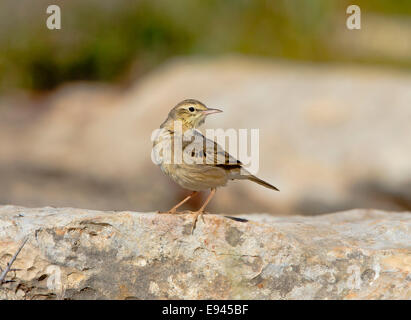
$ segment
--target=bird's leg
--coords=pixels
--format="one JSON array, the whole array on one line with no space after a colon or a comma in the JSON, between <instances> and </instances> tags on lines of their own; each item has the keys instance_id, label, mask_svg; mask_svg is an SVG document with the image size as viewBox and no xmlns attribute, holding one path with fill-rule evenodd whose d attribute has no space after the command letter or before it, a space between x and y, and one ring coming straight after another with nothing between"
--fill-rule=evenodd
<instances>
[{"instance_id":1,"label":"bird's leg","mask_svg":"<svg viewBox=\"0 0 411 320\"><path fill-rule=\"evenodd\" d=\"M212 188L210 193L206 200L202 206L198 211L194 212L193 211L194 216L194 220L191 232L192 234L194 230L199 216L201 216L204 223L204 219L202 215L204 214L204 210L208 203L209 203L216 192L216 188Z\"/></svg>"},{"instance_id":2,"label":"bird's leg","mask_svg":"<svg viewBox=\"0 0 411 320\"><path fill-rule=\"evenodd\" d=\"M198 193L197 191L193 191L193 192L180 202L168 211L167 213L172 214L178 213L176 212L177 208L178 208L186 202L192 197L196 195Z\"/></svg>"}]
</instances>

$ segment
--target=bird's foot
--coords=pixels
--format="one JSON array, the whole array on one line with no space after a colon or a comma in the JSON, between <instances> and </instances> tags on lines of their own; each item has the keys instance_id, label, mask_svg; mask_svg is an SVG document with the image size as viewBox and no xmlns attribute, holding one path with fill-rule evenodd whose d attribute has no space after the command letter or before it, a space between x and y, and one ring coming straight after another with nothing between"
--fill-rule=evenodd
<instances>
[{"instance_id":1,"label":"bird's foot","mask_svg":"<svg viewBox=\"0 0 411 320\"><path fill-rule=\"evenodd\" d=\"M194 215L194 219L191 231L191 233L192 235L196 226L197 221L199 216L201 216L202 221L205 223L203 215L207 213L206 212L202 210L197 211L191 213Z\"/></svg>"}]
</instances>

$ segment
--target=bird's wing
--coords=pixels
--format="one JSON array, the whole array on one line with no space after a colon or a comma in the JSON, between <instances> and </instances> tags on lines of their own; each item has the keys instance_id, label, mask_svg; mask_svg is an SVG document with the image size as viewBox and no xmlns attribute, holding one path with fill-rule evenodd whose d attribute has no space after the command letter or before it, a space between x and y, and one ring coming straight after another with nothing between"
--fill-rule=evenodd
<instances>
[{"instance_id":1,"label":"bird's wing","mask_svg":"<svg viewBox=\"0 0 411 320\"><path fill-rule=\"evenodd\" d=\"M195 130L193 133L193 139L186 143L184 150L185 155L197 164L211 165L224 168L229 170L236 168L240 168L243 164L223 149L218 143L203 136L199 131Z\"/></svg>"},{"instance_id":2,"label":"bird's wing","mask_svg":"<svg viewBox=\"0 0 411 320\"><path fill-rule=\"evenodd\" d=\"M227 152L218 144L216 142L205 137L200 132L195 131L190 142L183 143L183 155L185 159L184 161L189 160L193 164L195 164L196 169L200 170L204 169L209 170L217 170L221 172L221 170L229 174L229 179L248 179L269 189L278 190L276 187L260 179L253 175L244 168L242 163Z\"/></svg>"}]
</instances>

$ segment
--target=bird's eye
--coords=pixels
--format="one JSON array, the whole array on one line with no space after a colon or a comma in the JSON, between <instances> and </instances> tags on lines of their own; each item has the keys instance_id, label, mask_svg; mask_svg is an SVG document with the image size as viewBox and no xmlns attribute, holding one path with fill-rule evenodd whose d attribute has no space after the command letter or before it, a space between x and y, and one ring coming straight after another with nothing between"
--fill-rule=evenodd
<instances>
[{"instance_id":1,"label":"bird's eye","mask_svg":"<svg viewBox=\"0 0 411 320\"><path fill-rule=\"evenodd\" d=\"M194 110L194 107L189 107L189 109L187 109L191 112L194 112L195 108Z\"/></svg>"}]
</instances>

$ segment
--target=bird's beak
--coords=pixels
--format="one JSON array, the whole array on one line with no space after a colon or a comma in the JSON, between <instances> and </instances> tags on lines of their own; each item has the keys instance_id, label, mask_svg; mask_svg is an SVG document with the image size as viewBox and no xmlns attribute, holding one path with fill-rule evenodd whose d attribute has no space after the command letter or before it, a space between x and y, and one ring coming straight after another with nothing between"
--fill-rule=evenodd
<instances>
[{"instance_id":1,"label":"bird's beak","mask_svg":"<svg viewBox=\"0 0 411 320\"><path fill-rule=\"evenodd\" d=\"M222 111L222 110L210 108L208 108L208 109L201 112L205 115L207 115L217 113L223 112Z\"/></svg>"}]
</instances>

